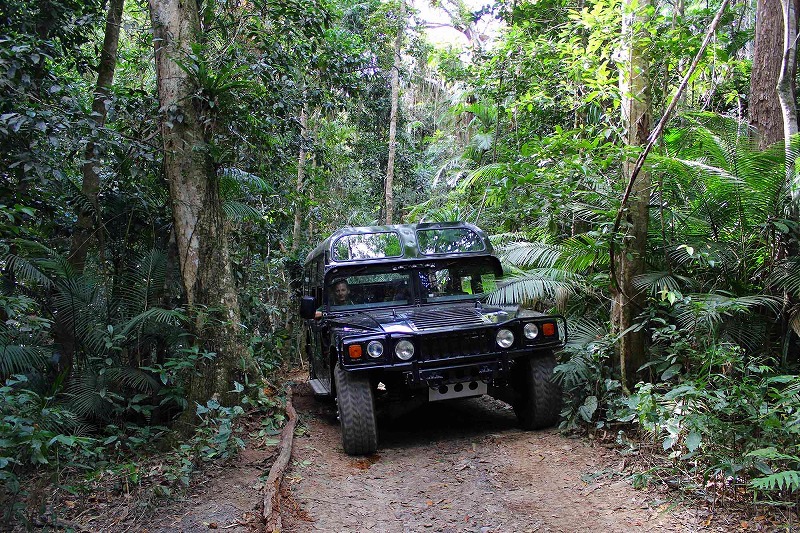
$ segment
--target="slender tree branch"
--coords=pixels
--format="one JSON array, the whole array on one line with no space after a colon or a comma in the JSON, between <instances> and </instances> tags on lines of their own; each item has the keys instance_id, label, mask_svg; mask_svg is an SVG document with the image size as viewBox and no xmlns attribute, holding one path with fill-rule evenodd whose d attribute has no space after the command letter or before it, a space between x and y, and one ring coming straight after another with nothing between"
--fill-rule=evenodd
<instances>
[{"instance_id":1,"label":"slender tree branch","mask_svg":"<svg viewBox=\"0 0 800 533\"><path fill-rule=\"evenodd\" d=\"M647 157L658 139L661 135L666 124L669 120L692 75L696 69L712 38L730 0L724 0L711 23L700 48L694 58L671 101L657 125L648 136L648 143L638 157L630 178L628 182L613 226L612 237L609 245L610 269L612 285L621 291L623 289L618 282L616 274L614 236L619 230L623 214L635 183Z\"/></svg>"}]
</instances>

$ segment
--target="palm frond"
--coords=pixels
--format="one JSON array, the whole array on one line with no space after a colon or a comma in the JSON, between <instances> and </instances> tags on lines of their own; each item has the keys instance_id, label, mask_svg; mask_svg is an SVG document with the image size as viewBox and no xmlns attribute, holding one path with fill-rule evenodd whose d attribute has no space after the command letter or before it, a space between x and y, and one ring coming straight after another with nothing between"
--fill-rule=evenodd
<instances>
[{"instance_id":1,"label":"palm frond","mask_svg":"<svg viewBox=\"0 0 800 533\"><path fill-rule=\"evenodd\" d=\"M231 200L222 201L222 209L228 219L239 222L250 219L259 219L262 215L258 210L243 202Z\"/></svg>"},{"instance_id":2,"label":"palm frond","mask_svg":"<svg viewBox=\"0 0 800 533\"><path fill-rule=\"evenodd\" d=\"M651 271L635 277L633 282L635 288L639 291L646 291L653 296L655 296L664 290L671 292L682 292L682 288L684 289L693 285L693 281L689 278L664 271Z\"/></svg>"},{"instance_id":3,"label":"palm frond","mask_svg":"<svg viewBox=\"0 0 800 533\"><path fill-rule=\"evenodd\" d=\"M82 418L97 418L102 419L107 418L113 408L112 404L106 396L108 390L105 378L101 375L87 368L73 373L66 394L67 401L66 406L78 416Z\"/></svg>"},{"instance_id":4,"label":"palm frond","mask_svg":"<svg viewBox=\"0 0 800 533\"><path fill-rule=\"evenodd\" d=\"M800 258L796 257L792 257L778 264L774 270L769 280L770 285L785 291L797 297L800 297Z\"/></svg>"},{"instance_id":5,"label":"palm frond","mask_svg":"<svg viewBox=\"0 0 800 533\"><path fill-rule=\"evenodd\" d=\"M28 260L19 256L11 254L6 254L0 261L4 262L14 273L16 277L22 280L31 281L40 284L45 287L52 287L52 282L49 276L34 264Z\"/></svg>"},{"instance_id":6,"label":"palm frond","mask_svg":"<svg viewBox=\"0 0 800 533\"><path fill-rule=\"evenodd\" d=\"M583 280L576 274L561 270L543 268L526 271L523 275L506 278L503 285L487 295L487 301L494 304L518 304L528 306L532 306L539 302L554 302L563 301L571 295L579 291Z\"/></svg>"},{"instance_id":7,"label":"palm frond","mask_svg":"<svg viewBox=\"0 0 800 533\"><path fill-rule=\"evenodd\" d=\"M461 190L465 190L478 183L487 183L491 184L499 181L510 173L509 165L505 163L491 163L493 164L484 165L476 169L469 173L459 186Z\"/></svg>"},{"instance_id":8,"label":"palm frond","mask_svg":"<svg viewBox=\"0 0 800 533\"><path fill-rule=\"evenodd\" d=\"M244 188L254 192L275 192L274 188L262 178L254 174L236 168L228 167L220 170L220 180L222 192L229 191L239 192Z\"/></svg>"},{"instance_id":9,"label":"palm frond","mask_svg":"<svg viewBox=\"0 0 800 533\"><path fill-rule=\"evenodd\" d=\"M153 307L133 317L121 326L119 332L123 336L128 336L133 331L151 320L157 323L176 324L186 320L186 316L178 310L169 310Z\"/></svg>"},{"instance_id":10,"label":"palm frond","mask_svg":"<svg viewBox=\"0 0 800 533\"><path fill-rule=\"evenodd\" d=\"M699 328L704 331L711 331L723 322L727 317L731 317L737 314L746 314L759 309L763 309L773 313L778 313L782 302L777 298L767 295L754 295L738 297L734 297L717 292L705 294L693 294L689 296L689 305L681 304L675 305L678 309L677 321L679 326L693 331Z\"/></svg>"},{"instance_id":11,"label":"palm frond","mask_svg":"<svg viewBox=\"0 0 800 533\"><path fill-rule=\"evenodd\" d=\"M44 368L50 355L49 351L43 347L39 346L28 346L8 343L8 339L4 335L0 335L0 377L7 377L13 374L20 373L27 373L35 370Z\"/></svg>"},{"instance_id":12,"label":"palm frond","mask_svg":"<svg viewBox=\"0 0 800 533\"><path fill-rule=\"evenodd\" d=\"M717 178L724 182L737 185L744 185L743 179L724 168L717 167L701 161L676 158L670 160L672 165L670 170L674 172L680 172L696 174L703 174L707 176L712 176Z\"/></svg>"},{"instance_id":13,"label":"palm frond","mask_svg":"<svg viewBox=\"0 0 800 533\"><path fill-rule=\"evenodd\" d=\"M496 251L498 255L502 260L520 268L552 268L560 258L562 254L562 249L556 245L538 242L509 242L500 246Z\"/></svg>"},{"instance_id":14,"label":"palm frond","mask_svg":"<svg viewBox=\"0 0 800 533\"><path fill-rule=\"evenodd\" d=\"M561 267L574 272L582 272L594 267L597 268L604 268L608 266L609 258L607 243L602 242L588 234L579 234L564 240L561 244L563 252L562 256L557 266Z\"/></svg>"},{"instance_id":15,"label":"palm frond","mask_svg":"<svg viewBox=\"0 0 800 533\"><path fill-rule=\"evenodd\" d=\"M576 349L580 349L584 350L595 342L606 342L609 333L608 326L587 317L574 317L569 320L569 333L568 346Z\"/></svg>"},{"instance_id":16,"label":"palm frond","mask_svg":"<svg viewBox=\"0 0 800 533\"><path fill-rule=\"evenodd\" d=\"M160 382L147 372L141 369L133 367L116 367L105 370L109 382L140 392L152 393L159 389Z\"/></svg>"},{"instance_id":17,"label":"palm frond","mask_svg":"<svg viewBox=\"0 0 800 533\"><path fill-rule=\"evenodd\" d=\"M124 309L126 317L136 314L156 305L159 301L164 291L167 273L167 267L168 263L167 256L162 250L152 249L146 253L140 256L129 265L122 279L122 283L117 284L117 291L120 297L116 305Z\"/></svg>"}]
</instances>

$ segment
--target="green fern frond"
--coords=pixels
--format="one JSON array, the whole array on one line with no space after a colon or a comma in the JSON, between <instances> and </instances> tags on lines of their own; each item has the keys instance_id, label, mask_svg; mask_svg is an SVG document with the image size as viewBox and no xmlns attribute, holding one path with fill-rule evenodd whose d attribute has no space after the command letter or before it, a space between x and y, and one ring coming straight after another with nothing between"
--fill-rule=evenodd
<instances>
[{"instance_id":1,"label":"green fern frond","mask_svg":"<svg viewBox=\"0 0 800 533\"><path fill-rule=\"evenodd\" d=\"M787 460L800 462L800 457L779 452L775 447L768 447L766 448L756 449L747 454L748 457L755 457L768 460Z\"/></svg>"},{"instance_id":2,"label":"green fern frond","mask_svg":"<svg viewBox=\"0 0 800 533\"><path fill-rule=\"evenodd\" d=\"M751 480L750 485L754 488L759 490L768 491L784 490L791 491L796 491L800 490L800 471L794 470L786 470L763 477Z\"/></svg>"}]
</instances>

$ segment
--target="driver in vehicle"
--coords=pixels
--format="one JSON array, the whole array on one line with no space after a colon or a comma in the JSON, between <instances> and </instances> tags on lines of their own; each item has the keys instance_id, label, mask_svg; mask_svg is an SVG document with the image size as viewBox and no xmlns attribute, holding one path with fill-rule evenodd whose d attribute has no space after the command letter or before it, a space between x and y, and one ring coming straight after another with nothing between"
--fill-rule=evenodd
<instances>
[{"instance_id":1,"label":"driver in vehicle","mask_svg":"<svg viewBox=\"0 0 800 533\"><path fill-rule=\"evenodd\" d=\"M354 303L350 297L350 289L346 279L341 279L335 282L332 293L333 297L332 305L353 305Z\"/></svg>"},{"instance_id":2,"label":"driver in vehicle","mask_svg":"<svg viewBox=\"0 0 800 533\"><path fill-rule=\"evenodd\" d=\"M344 279L340 279L335 282L331 291L331 305L339 306L340 305L353 305L354 303L350 297L350 290L348 282ZM321 306L315 313L314 319L320 319L323 315Z\"/></svg>"}]
</instances>

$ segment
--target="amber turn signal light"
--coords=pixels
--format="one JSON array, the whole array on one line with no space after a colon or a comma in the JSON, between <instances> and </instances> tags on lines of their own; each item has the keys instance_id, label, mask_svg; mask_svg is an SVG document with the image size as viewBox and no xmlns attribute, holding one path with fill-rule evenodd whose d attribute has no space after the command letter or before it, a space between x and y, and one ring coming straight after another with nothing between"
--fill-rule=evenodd
<instances>
[{"instance_id":1,"label":"amber turn signal light","mask_svg":"<svg viewBox=\"0 0 800 533\"><path fill-rule=\"evenodd\" d=\"M362 349L361 345L355 344L354 345L350 345L348 351L349 357L352 359L358 359L362 357Z\"/></svg>"},{"instance_id":2,"label":"amber turn signal light","mask_svg":"<svg viewBox=\"0 0 800 533\"><path fill-rule=\"evenodd\" d=\"M554 335L556 331L555 324L551 323L544 323L542 326L542 332L544 336L552 336Z\"/></svg>"}]
</instances>

